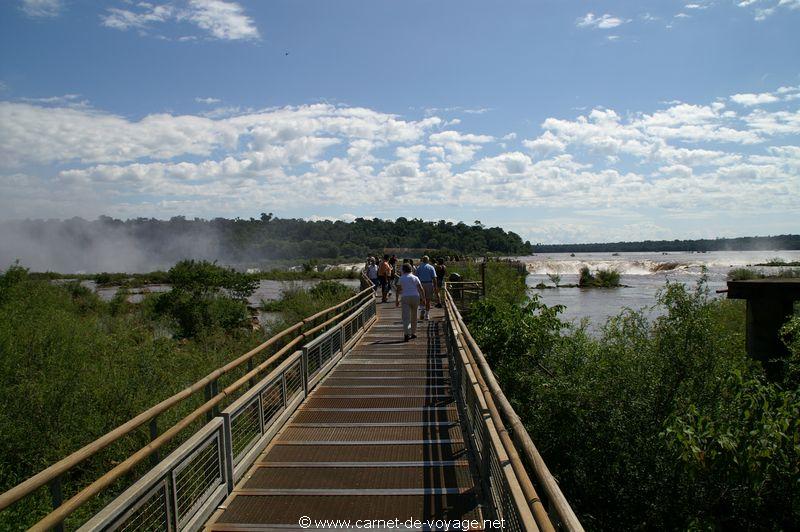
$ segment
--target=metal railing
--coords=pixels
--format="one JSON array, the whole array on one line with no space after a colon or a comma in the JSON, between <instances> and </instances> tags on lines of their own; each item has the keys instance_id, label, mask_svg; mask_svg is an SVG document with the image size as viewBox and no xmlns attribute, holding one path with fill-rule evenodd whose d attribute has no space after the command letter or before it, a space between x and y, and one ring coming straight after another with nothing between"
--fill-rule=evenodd
<instances>
[{"instance_id":1,"label":"metal railing","mask_svg":"<svg viewBox=\"0 0 800 532\"><path fill-rule=\"evenodd\" d=\"M471 303L480 299L485 296L484 283L480 281L446 281L446 286L453 301L459 309L464 310L468 309Z\"/></svg>"},{"instance_id":2,"label":"metal railing","mask_svg":"<svg viewBox=\"0 0 800 532\"><path fill-rule=\"evenodd\" d=\"M206 415L211 420L151 469L83 526L80 530L195 530L206 520L310 391L375 320L376 305L372 289L367 289L340 304L320 312L290 327L191 386L169 398L1 495L0 510L53 482L101 450L197 392L205 390L205 402L191 413L62 504L33 526L33 530L61 529L65 518L128 473L194 422ZM248 372L219 392L217 384L219 377L248 362ZM293 332L297 335L263 362L253 367L252 358L281 339L287 340ZM247 391L219 412L225 398L233 398L241 388ZM258 380L269 369L269 374Z\"/></svg>"},{"instance_id":3,"label":"metal railing","mask_svg":"<svg viewBox=\"0 0 800 532\"><path fill-rule=\"evenodd\" d=\"M532 530L553 531L558 528L576 532L582 532L583 528L534 445L524 426L501 390L483 354L468 330L448 286L445 291L446 337L454 374L453 387L464 419L469 427L468 438L476 458L489 512L494 519L503 519L505 530ZM543 496L538 495L534 482Z\"/></svg>"}]
</instances>

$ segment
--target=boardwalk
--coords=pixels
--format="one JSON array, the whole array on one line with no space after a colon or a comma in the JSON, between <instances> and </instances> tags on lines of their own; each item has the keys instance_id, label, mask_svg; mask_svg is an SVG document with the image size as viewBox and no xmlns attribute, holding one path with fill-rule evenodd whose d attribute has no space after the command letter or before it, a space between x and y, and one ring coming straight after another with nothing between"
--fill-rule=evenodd
<instances>
[{"instance_id":1,"label":"boardwalk","mask_svg":"<svg viewBox=\"0 0 800 532\"><path fill-rule=\"evenodd\" d=\"M403 343L399 309L390 304L377 304L371 288L282 330L254 348L0 495L0 511L48 486L52 497L52 509L30 528L35 531L59 530L63 522L138 467L146 470L83 524L81 531L115 530L218 531L290 529L502 529L511 531L584 532L582 527L495 378L485 356L469 332L448 286L445 290L445 310L434 310L430 321L420 322L419 339ZM65 500L60 481L110 444L148 427L151 441ZM205 401L172 425L162 426L157 421L166 412L202 394ZM207 421L164 456L154 454L203 417ZM457 300L463 303L470 291L470 283L452 283Z\"/></svg>"},{"instance_id":2,"label":"boardwalk","mask_svg":"<svg viewBox=\"0 0 800 532\"><path fill-rule=\"evenodd\" d=\"M378 321L315 390L258 459L207 524L206 530L222 531L267 529L277 527L296 527L302 515L315 520L351 520L353 529L357 519L468 519L482 519L476 479L461 428L458 411L450 385L450 374L445 346L443 312L432 309L430 321L420 323L419 338L405 344L402 339L399 310L389 303L378 305Z\"/></svg>"}]
</instances>

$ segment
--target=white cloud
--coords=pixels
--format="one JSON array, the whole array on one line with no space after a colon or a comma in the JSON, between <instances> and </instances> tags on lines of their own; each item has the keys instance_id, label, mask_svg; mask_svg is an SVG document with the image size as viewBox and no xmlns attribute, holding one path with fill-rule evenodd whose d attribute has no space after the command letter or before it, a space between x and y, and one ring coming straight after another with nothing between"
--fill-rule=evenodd
<instances>
[{"instance_id":1,"label":"white cloud","mask_svg":"<svg viewBox=\"0 0 800 532\"><path fill-rule=\"evenodd\" d=\"M527 139L522 141L523 146L542 158L553 153L563 152L566 147L566 142L560 139L550 131L546 131L541 136L536 139L530 140Z\"/></svg>"},{"instance_id":2,"label":"white cloud","mask_svg":"<svg viewBox=\"0 0 800 532\"><path fill-rule=\"evenodd\" d=\"M186 18L218 39L229 40L238 40L259 39L260 35L252 20L245 13L243 8L234 2L228 2L221 0L191 0L189 10L183 14Z\"/></svg>"},{"instance_id":3,"label":"white cloud","mask_svg":"<svg viewBox=\"0 0 800 532\"><path fill-rule=\"evenodd\" d=\"M731 101L744 106L753 106L776 102L780 99L771 93L762 93L758 94L750 93L741 93L739 94L735 94L730 97Z\"/></svg>"},{"instance_id":4,"label":"white cloud","mask_svg":"<svg viewBox=\"0 0 800 532\"><path fill-rule=\"evenodd\" d=\"M152 114L134 120L89 108L74 108L66 102L0 102L0 208L6 216L56 213L83 212L84 206L133 215L162 214L235 215L267 205L332 212L381 206L389 199L394 206L463 206L473 208L559 208L584 211L635 211L643 205L677 214L725 208L740 213L797 212L800 193L800 114L786 98L799 92L798 87L782 87L771 92L778 100L772 108L728 109L729 97L709 103L664 103L656 111L638 112L595 107L576 116L549 117L542 122L540 134L521 141L524 151L508 150L495 137L471 130L441 129L445 121L434 115L416 121L366 108L319 104L246 111L219 118L190 115ZM507 134L499 140L515 140L515 134Z\"/></svg>"},{"instance_id":5,"label":"white cloud","mask_svg":"<svg viewBox=\"0 0 800 532\"><path fill-rule=\"evenodd\" d=\"M800 0L742 0L738 2L738 6L744 8L751 8L754 16L754 20L759 21L763 21L770 17L777 11L781 9L786 9L793 10L800 9Z\"/></svg>"},{"instance_id":6,"label":"white cloud","mask_svg":"<svg viewBox=\"0 0 800 532\"><path fill-rule=\"evenodd\" d=\"M221 102L221 100L217 98L207 97L195 97L195 102L201 103L209 105Z\"/></svg>"},{"instance_id":7,"label":"white cloud","mask_svg":"<svg viewBox=\"0 0 800 532\"><path fill-rule=\"evenodd\" d=\"M614 28L629 21L607 14L604 14L597 18L593 13L589 12L583 17L576 20L576 26L583 28L588 27L588 28L607 29Z\"/></svg>"},{"instance_id":8,"label":"white cloud","mask_svg":"<svg viewBox=\"0 0 800 532\"><path fill-rule=\"evenodd\" d=\"M235 2L220 0L190 0L185 5L172 2L156 5L144 2L137 4L135 10L112 7L101 18L102 24L107 27L119 30L136 29L145 33L154 25L167 22L187 22L203 30L213 38L223 40L260 40L260 34L252 19L247 16L243 8ZM180 36L179 41L195 40L196 36Z\"/></svg>"},{"instance_id":9,"label":"white cloud","mask_svg":"<svg viewBox=\"0 0 800 532\"><path fill-rule=\"evenodd\" d=\"M315 153L343 139L363 139L379 144L394 142L410 142L420 138L429 129L442 121L435 116L414 122L402 120L395 116L360 108L338 107L322 104L258 111L221 119L214 119L191 115L174 116L167 114L148 115L137 121L93 110L64 107L51 108L27 103L0 102L0 165L9 165L64 163L75 161L86 163L118 163L141 159L166 160L183 156L207 156L217 149L232 151L242 142L248 151L261 152L278 147L286 151L286 157L297 159L297 151L311 150Z\"/></svg>"},{"instance_id":10,"label":"white cloud","mask_svg":"<svg viewBox=\"0 0 800 532\"><path fill-rule=\"evenodd\" d=\"M60 13L63 7L61 0L22 0L21 9L27 16L38 18L48 18L57 17Z\"/></svg>"}]
</instances>

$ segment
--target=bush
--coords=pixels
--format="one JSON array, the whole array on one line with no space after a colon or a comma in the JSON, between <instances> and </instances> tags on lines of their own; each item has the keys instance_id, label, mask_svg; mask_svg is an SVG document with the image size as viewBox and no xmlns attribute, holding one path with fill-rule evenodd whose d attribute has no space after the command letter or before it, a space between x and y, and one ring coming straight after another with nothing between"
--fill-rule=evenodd
<instances>
[{"instance_id":1,"label":"bush","mask_svg":"<svg viewBox=\"0 0 800 532\"><path fill-rule=\"evenodd\" d=\"M216 327L229 331L245 325L248 318L246 299L258 285L258 281L251 276L223 268L207 261L198 261L189 260L179 262L169 270L169 279L173 286L171 291L155 295L156 301L153 308L158 315L170 317L177 326L179 335L183 337L195 337L203 330Z\"/></svg>"},{"instance_id":2,"label":"bush","mask_svg":"<svg viewBox=\"0 0 800 532\"><path fill-rule=\"evenodd\" d=\"M598 269L594 275L587 266L583 266L579 272L579 287L616 287L620 285L620 274L616 270L610 269Z\"/></svg>"},{"instance_id":3,"label":"bush","mask_svg":"<svg viewBox=\"0 0 800 532\"><path fill-rule=\"evenodd\" d=\"M293 286L284 289L280 301L262 301L261 310L281 313L281 319L272 326L273 330L278 330L298 322L307 317L341 302L355 295L355 291L343 284L335 281L322 281L309 289Z\"/></svg>"},{"instance_id":4,"label":"bush","mask_svg":"<svg viewBox=\"0 0 800 532\"><path fill-rule=\"evenodd\" d=\"M10 488L181 389L259 343L261 338L244 329L228 335L216 330L203 331L195 340L179 341L157 333L161 326L150 319L147 309L155 302L153 297L146 298L144 305L119 305L116 311L78 284L58 285L26 278L24 268L12 267L0 276L0 405L0 493ZM65 496L70 496L149 441L147 425L63 476ZM46 488L0 513L0 530L25 530L51 509ZM67 521L66 529L77 529L82 517L97 511L135 477L134 473L102 495L94 498ZM159 427L164 428L189 412L198 402L192 400L184 406L159 416ZM220 300L222 308L212 311L218 321L224 322L230 300Z\"/></svg>"},{"instance_id":5,"label":"bush","mask_svg":"<svg viewBox=\"0 0 800 532\"><path fill-rule=\"evenodd\" d=\"M745 305L738 301L711 299L704 278L694 290L669 282L657 297L662 316L650 322L641 312L626 311L608 321L598 337L590 337L582 327L573 328L559 320L559 309L543 306L536 297L524 306L487 299L473 305L469 327L489 359L501 385L567 497L588 530L667 529L796 529L800 523L800 492L798 488L800 396L795 372L778 384L765 381L761 365L747 357L744 347ZM784 330L796 361L800 318L795 318Z\"/></svg>"},{"instance_id":6,"label":"bush","mask_svg":"<svg viewBox=\"0 0 800 532\"><path fill-rule=\"evenodd\" d=\"M727 276L729 281L738 281L758 279L763 278L763 274L754 270L746 268L737 268L729 271Z\"/></svg>"}]
</instances>

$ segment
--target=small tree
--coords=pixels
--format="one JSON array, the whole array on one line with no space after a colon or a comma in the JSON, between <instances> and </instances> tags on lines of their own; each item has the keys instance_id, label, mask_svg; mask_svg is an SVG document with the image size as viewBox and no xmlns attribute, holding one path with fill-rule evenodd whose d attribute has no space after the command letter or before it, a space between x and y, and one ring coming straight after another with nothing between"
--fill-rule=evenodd
<instances>
[{"instance_id":1,"label":"small tree","mask_svg":"<svg viewBox=\"0 0 800 532\"><path fill-rule=\"evenodd\" d=\"M556 287L558 287L561 280L560 274L556 273L549 273L547 274L548 276L552 283L553 282Z\"/></svg>"}]
</instances>

